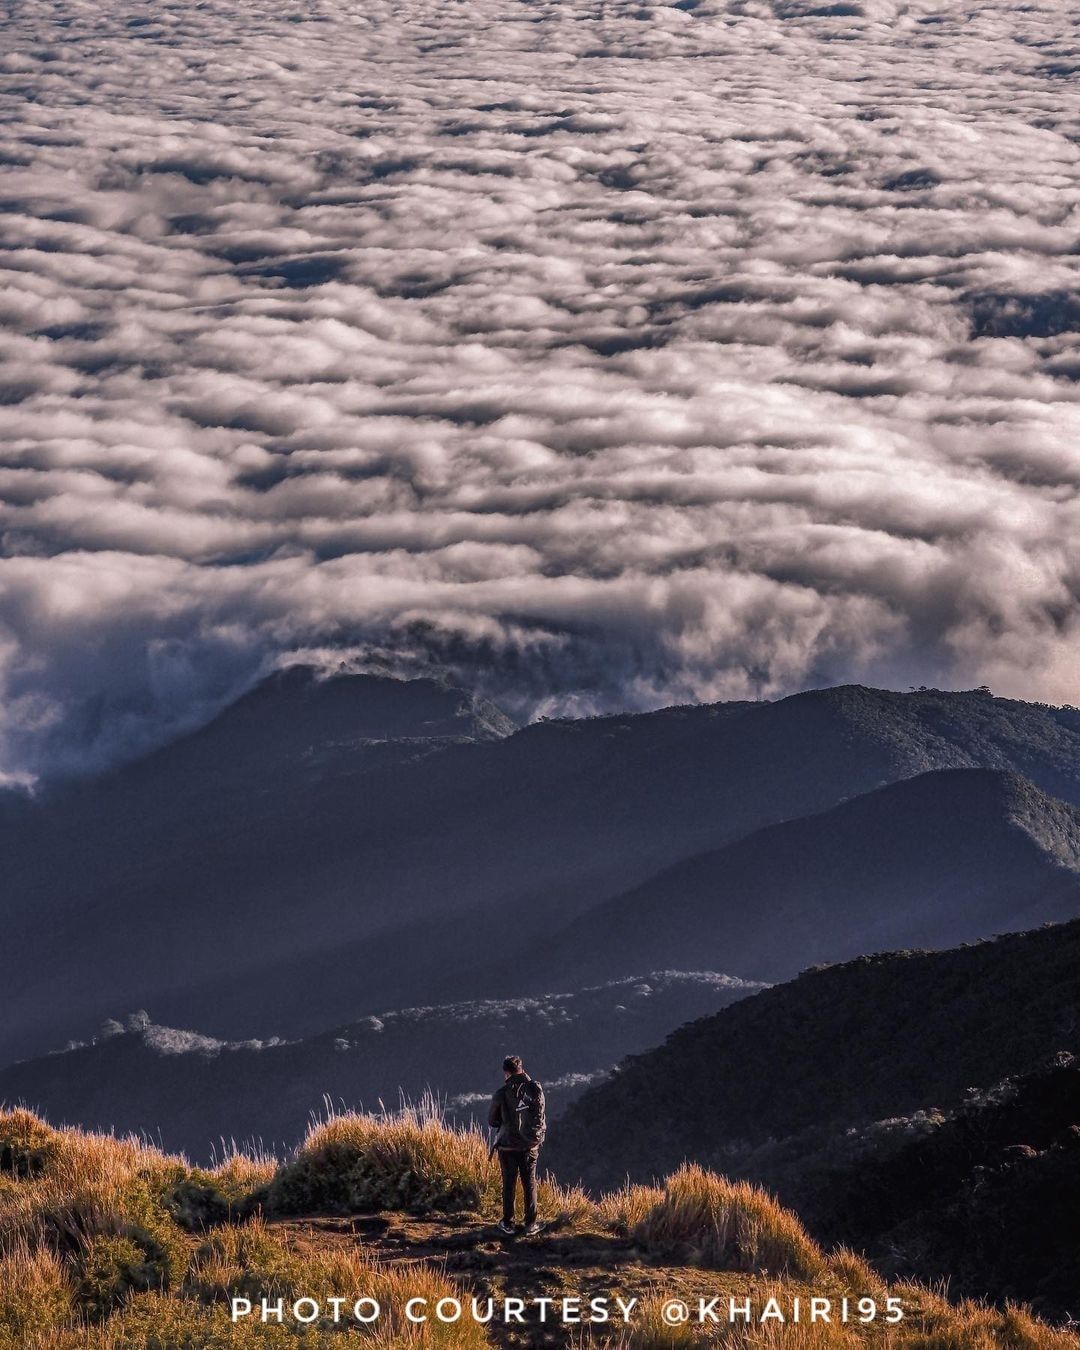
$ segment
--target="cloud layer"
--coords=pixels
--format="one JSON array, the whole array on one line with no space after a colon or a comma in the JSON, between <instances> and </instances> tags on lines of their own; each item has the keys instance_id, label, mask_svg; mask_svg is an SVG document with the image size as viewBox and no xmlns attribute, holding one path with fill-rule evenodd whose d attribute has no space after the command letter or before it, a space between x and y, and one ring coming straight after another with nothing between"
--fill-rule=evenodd
<instances>
[{"instance_id":1,"label":"cloud layer","mask_svg":"<svg viewBox=\"0 0 1080 1350\"><path fill-rule=\"evenodd\" d=\"M16 777L101 763L197 720L275 660L300 651L412 669L440 666L529 714L775 694L822 682L991 684L997 693L1080 702L1080 223L1076 30L1065 0L910 0L638 0L308 0L295 4L26 0L6 22L0 69L0 354L0 773Z\"/></svg>"}]
</instances>

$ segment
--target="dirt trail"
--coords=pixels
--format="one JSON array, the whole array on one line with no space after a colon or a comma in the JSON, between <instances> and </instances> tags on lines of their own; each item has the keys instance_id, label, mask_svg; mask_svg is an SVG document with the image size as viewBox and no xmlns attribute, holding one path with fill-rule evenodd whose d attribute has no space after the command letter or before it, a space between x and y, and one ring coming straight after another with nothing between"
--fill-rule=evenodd
<instances>
[{"instance_id":1,"label":"dirt trail","mask_svg":"<svg viewBox=\"0 0 1080 1350\"><path fill-rule=\"evenodd\" d=\"M360 1246L362 1251L382 1262L400 1266L423 1262L439 1266L467 1297L524 1299L579 1297L585 1310L593 1296L611 1299L613 1322L619 1316L614 1297L643 1299L654 1294L699 1296L703 1272L691 1268L650 1264L630 1242L601 1231L547 1231L534 1238L505 1238L493 1225L466 1218L418 1219L404 1214L350 1218L320 1218L274 1222L273 1227L286 1230L297 1247ZM504 1347L564 1347L573 1341L582 1328L551 1320L542 1323L533 1309L525 1326L492 1321L488 1330L495 1344ZM717 1273L709 1273L709 1283L717 1294L748 1296L762 1281L756 1276Z\"/></svg>"}]
</instances>

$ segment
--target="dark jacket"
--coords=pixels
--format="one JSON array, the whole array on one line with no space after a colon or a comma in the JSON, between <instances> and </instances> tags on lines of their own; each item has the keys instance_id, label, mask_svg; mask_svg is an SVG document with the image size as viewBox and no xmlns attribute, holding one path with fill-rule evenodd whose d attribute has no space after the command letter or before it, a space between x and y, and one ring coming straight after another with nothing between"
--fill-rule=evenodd
<instances>
[{"instance_id":1,"label":"dark jacket","mask_svg":"<svg viewBox=\"0 0 1080 1350\"><path fill-rule=\"evenodd\" d=\"M508 1079L493 1096L488 1115L489 1126L497 1130L495 1147L501 1150L538 1150L546 1132L546 1105L542 1086L523 1072Z\"/></svg>"}]
</instances>

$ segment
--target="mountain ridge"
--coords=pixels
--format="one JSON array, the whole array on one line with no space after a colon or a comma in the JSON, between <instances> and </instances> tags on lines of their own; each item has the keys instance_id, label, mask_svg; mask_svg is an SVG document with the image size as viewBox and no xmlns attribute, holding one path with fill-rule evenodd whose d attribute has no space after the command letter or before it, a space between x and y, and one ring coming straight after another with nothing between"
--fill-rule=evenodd
<instances>
[{"instance_id":1,"label":"mountain ridge","mask_svg":"<svg viewBox=\"0 0 1080 1350\"><path fill-rule=\"evenodd\" d=\"M627 1059L614 1074L570 1105L552 1142L553 1164L563 1177L580 1177L593 1186L625 1174L641 1180L687 1158L727 1171L747 1161L760 1146L812 1129L837 1134L859 1125L953 1104L971 1087L984 1087L1034 1068L1056 1051L1080 1051L1080 919L934 952L916 951L881 953L808 971L672 1033L661 1047ZM698 1095L673 1092L673 1085L692 1081L703 1071L721 1089L704 1105ZM590 1144L598 1136L610 1141L599 1154ZM612 1134L615 1119L629 1123Z\"/></svg>"},{"instance_id":2,"label":"mountain ridge","mask_svg":"<svg viewBox=\"0 0 1080 1350\"><path fill-rule=\"evenodd\" d=\"M679 965L695 950L760 980L786 979L819 960L839 961L870 951L913 946L942 947L991 935L997 922L1008 928L1066 919L1080 913L1080 809L1049 797L1019 774L987 769L948 769L917 775L847 800L819 814L770 825L720 849L689 858L578 918L520 965L577 975L583 964L610 977L650 953L663 963ZM605 939L616 928L622 933L617 947Z\"/></svg>"},{"instance_id":3,"label":"mountain ridge","mask_svg":"<svg viewBox=\"0 0 1080 1350\"><path fill-rule=\"evenodd\" d=\"M231 1041L154 1023L145 1011L105 1023L95 1040L0 1069L0 1100L25 1103L86 1127L150 1135L201 1159L220 1138L249 1139L256 1130L291 1147L327 1099L352 1106L414 1100L431 1091L469 1117L474 1099L484 1102L497 1083L503 1056L520 1052L545 1083L554 1110L633 1049L644 1049L678 1025L755 991L761 986L711 972L655 971L629 979L548 996L392 1009L294 1041L276 1037Z\"/></svg>"},{"instance_id":4,"label":"mountain ridge","mask_svg":"<svg viewBox=\"0 0 1080 1350\"><path fill-rule=\"evenodd\" d=\"M225 743L215 769L170 770L192 749L161 753L89 783L23 803L0 828L0 918L7 938L0 959L10 1014L0 1029L0 1062L80 1036L117 1007L155 1006L168 1019L231 1038L266 1034L268 1013L282 1018L273 1029L291 1036L402 1002L521 992L503 981L502 959L477 969L477 951L511 953L682 860L772 824L825 810L845 799L930 769L979 766L1025 773L1042 790L1080 804L1080 713L966 693L919 691L903 695L848 685L769 703L720 704L534 725L500 737L483 714L472 738L416 736L355 748L352 715L326 738L345 751L315 765L288 737L253 769ZM366 677L338 675L318 686L323 697L348 705ZM468 694L443 691L453 731L456 709L474 707Z\"/></svg>"}]
</instances>

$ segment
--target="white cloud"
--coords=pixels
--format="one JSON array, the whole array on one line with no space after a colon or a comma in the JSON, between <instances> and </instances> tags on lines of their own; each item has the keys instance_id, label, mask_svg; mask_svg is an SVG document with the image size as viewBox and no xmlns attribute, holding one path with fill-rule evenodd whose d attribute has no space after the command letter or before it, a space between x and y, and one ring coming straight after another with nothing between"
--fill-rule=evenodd
<instances>
[{"instance_id":1,"label":"white cloud","mask_svg":"<svg viewBox=\"0 0 1080 1350\"><path fill-rule=\"evenodd\" d=\"M0 321L0 680L0 777L103 762L198 719L281 656L346 650L415 669L434 662L533 713L776 693L823 681L978 683L1018 696L1080 701L1080 441L1077 93L1067 78L1071 17L1064 0L821 4L807 0L379 2L326 0L268 11L241 0L145 7L128 0L39 0L8 17L0 69Z\"/></svg>"}]
</instances>

